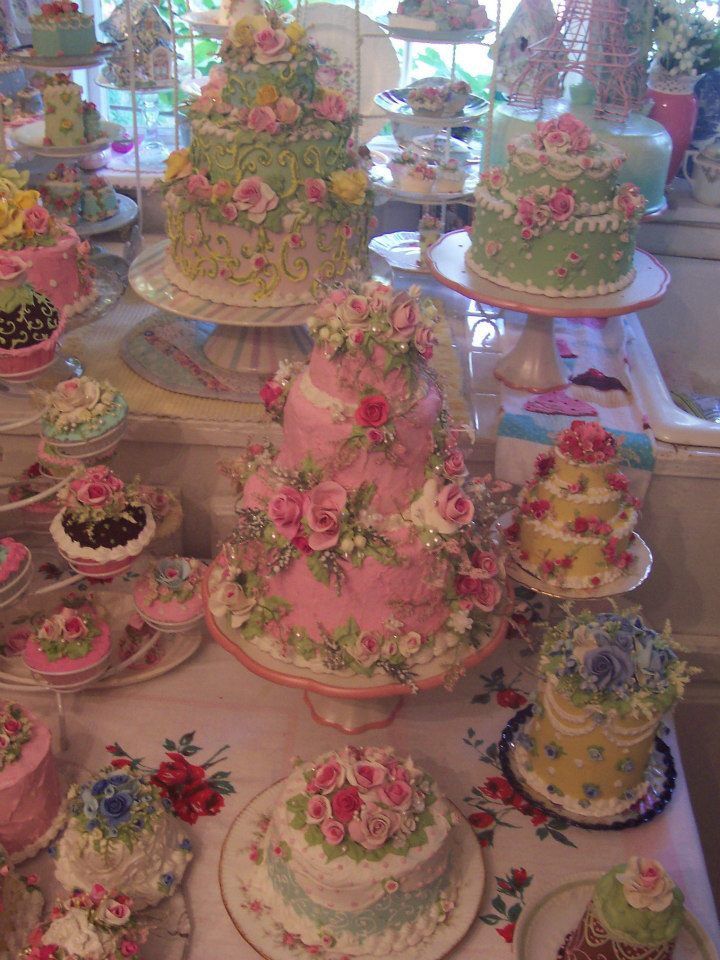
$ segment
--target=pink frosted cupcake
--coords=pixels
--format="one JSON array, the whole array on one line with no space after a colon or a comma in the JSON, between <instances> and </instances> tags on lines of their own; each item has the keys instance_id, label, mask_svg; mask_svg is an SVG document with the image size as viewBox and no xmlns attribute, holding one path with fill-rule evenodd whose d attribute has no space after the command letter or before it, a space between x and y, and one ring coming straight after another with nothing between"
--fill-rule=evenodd
<instances>
[{"instance_id":1,"label":"pink frosted cupcake","mask_svg":"<svg viewBox=\"0 0 720 960\"><path fill-rule=\"evenodd\" d=\"M59 339L66 321L51 302L26 283L27 263L15 254L0 250L0 378L16 381L30 380L53 362Z\"/></svg>"},{"instance_id":2,"label":"pink frosted cupcake","mask_svg":"<svg viewBox=\"0 0 720 960\"><path fill-rule=\"evenodd\" d=\"M86 605L76 609L63 607L42 622L26 643L23 653L24 662L34 675L56 689L69 689L92 682L102 674L107 666L111 651L111 641L109 627L91 606Z\"/></svg>"},{"instance_id":3,"label":"pink frosted cupcake","mask_svg":"<svg viewBox=\"0 0 720 960\"><path fill-rule=\"evenodd\" d=\"M126 571L150 542L155 534L155 523L152 513L133 484L125 484L107 466L95 466L70 482L63 495L64 508L55 516L50 526L50 533L61 554L76 571L92 578L104 578L118 575Z\"/></svg>"},{"instance_id":4,"label":"pink frosted cupcake","mask_svg":"<svg viewBox=\"0 0 720 960\"><path fill-rule=\"evenodd\" d=\"M30 552L26 546L11 538L0 538L0 608L13 602L23 594L29 583L32 575L32 560Z\"/></svg>"},{"instance_id":5,"label":"pink frosted cupcake","mask_svg":"<svg viewBox=\"0 0 720 960\"><path fill-rule=\"evenodd\" d=\"M190 629L203 618L203 606L201 594L201 582L207 566L197 559L180 557L170 557L161 560L151 566L147 573L138 583L134 591L135 606L138 612L148 624L158 630L172 632L183 632Z\"/></svg>"}]
</instances>

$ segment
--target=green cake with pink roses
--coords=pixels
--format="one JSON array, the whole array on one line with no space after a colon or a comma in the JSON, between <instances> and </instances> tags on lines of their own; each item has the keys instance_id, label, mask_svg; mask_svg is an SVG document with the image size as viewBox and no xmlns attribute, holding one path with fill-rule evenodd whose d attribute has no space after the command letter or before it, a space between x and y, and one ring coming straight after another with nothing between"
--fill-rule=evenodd
<instances>
[{"instance_id":1,"label":"green cake with pink roses","mask_svg":"<svg viewBox=\"0 0 720 960\"><path fill-rule=\"evenodd\" d=\"M611 294L629 285L635 276L634 258L636 229L645 208L645 200L633 183L621 183L618 175L626 158L620 151L597 138L583 122L568 113L536 124L534 132L517 137L507 145L508 164L484 172L475 194L476 210L466 262L469 268L485 279L514 290L551 297L585 297Z\"/></svg>"}]
</instances>

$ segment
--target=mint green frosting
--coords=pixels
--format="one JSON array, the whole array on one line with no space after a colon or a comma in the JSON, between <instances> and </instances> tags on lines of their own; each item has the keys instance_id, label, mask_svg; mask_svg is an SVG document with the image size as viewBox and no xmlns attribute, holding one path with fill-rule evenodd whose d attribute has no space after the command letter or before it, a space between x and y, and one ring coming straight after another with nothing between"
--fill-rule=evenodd
<instances>
[{"instance_id":1,"label":"mint green frosting","mask_svg":"<svg viewBox=\"0 0 720 960\"><path fill-rule=\"evenodd\" d=\"M128 407L124 397L119 393L115 396L112 408L104 414L81 423L70 429L58 429L57 426L44 418L40 421L43 435L51 440L70 441L82 441L101 436L119 424L127 415Z\"/></svg>"},{"instance_id":2,"label":"mint green frosting","mask_svg":"<svg viewBox=\"0 0 720 960\"><path fill-rule=\"evenodd\" d=\"M649 946L655 946L675 939L683 922L684 912L684 895L677 885L673 892L673 899L670 905L662 911L654 912L649 909L638 909L630 905L625 898L624 887L616 877L627 869L625 863L612 868L597 882L594 898L602 919L611 930L626 935L636 942Z\"/></svg>"}]
</instances>

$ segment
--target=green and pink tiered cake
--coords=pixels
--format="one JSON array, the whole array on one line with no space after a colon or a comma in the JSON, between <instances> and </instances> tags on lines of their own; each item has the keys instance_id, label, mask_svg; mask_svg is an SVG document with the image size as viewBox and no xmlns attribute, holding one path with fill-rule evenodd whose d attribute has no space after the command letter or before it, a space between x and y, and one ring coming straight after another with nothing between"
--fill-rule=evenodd
<instances>
[{"instance_id":1,"label":"green and pink tiered cake","mask_svg":"<svg viewBox=\"0 0 720 960\"><path fill-rule=\"evenodd\" d=\"M494 167L483 173L476 194L476 210L466 262L469 268L487 280L514 290L554 297L585 297L609 294L630 285L635 275L634 258L636 229L646 205L635 184L619 182L618 174L624 162L624 154L597 138L584 123L568 113L557 118L538 122L533 134L523 134L507 144L508 161L505 167Z\"/></svg>"}]
</instances>

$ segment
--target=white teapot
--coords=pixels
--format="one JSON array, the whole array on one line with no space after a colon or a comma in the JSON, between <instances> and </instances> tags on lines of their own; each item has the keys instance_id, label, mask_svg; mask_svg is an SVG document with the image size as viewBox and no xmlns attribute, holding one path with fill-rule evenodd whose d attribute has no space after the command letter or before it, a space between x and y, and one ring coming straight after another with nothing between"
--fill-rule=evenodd
<instances>
[{"instance_id":1,"label":"white teapot","mask_svg":"<svg viewBox=\"0 0 720 960\"><path fill-rule=\"evenodd\" d=\"M695 199L704 204L712 206L720 206L720 138L716 138L699 149L691 149L686 152L683 163L683 171L690 184ZM688 173L687 166L689 157L693 157L693 167L692 174Z\"/></svg>"}]
</instances>

